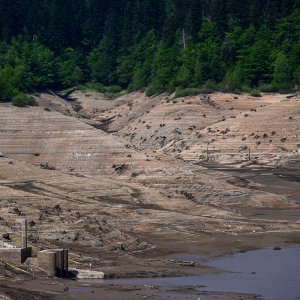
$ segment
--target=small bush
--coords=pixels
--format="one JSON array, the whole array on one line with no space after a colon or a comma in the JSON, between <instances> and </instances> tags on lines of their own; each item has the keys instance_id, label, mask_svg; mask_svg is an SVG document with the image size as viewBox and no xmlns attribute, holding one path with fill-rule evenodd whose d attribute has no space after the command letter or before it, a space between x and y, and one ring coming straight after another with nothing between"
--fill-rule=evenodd
<instances>
[{"instance_id":1,"label":"small bush","mask_svg":"<svg viewBox=\"0 0 300 300\"><path fill-rule=\"evenodd\" d=\"M197 95L201 93L201 90L198 88L186 88L184 89L177 89L176 91L176 95L175 93L176 98L191 96Z\"/></svg>"},{"instance_id":2,"label":"small bush","mask_svg":"<svg viewBox=\"0 0 300 300\"><path fill-rule=\"evenodd\" d=\"M295 90L290 84L283 84L277 87L277 91L281 94L288 94L296 91Z\"/></svg>"},{"instance_id":3,"label":"small bush","mask_svg":"<svg viewBox=\"0 0 300 300\"><path fill-rule=\"evenodd\" d=\"M211 94L215 92L216 90L217 89L213 89L208 87L203 86L202 88L201 86L200 93L203 94Z\"/></svg>"},{"instance_id":4,"label":"small bush","mask_svg":"<svg viewBox=\"0 0 300 300\"><path fill-rule=\"evenodd\" d=\"M122 89L120 86L116 85L113 85L108 87L107 86L106 91L107 93L111 93L114 94L119 93L123 90Z\"/></svg>"},{"instance_id":5,"label":"small bush","mask_svg":"<svg viewBox=\"0 0 300 300\"><path fill-rule=\"evenodd\" d=\"M26 95L22 93L20 93L15 96L14 96L12 100L12 104L15 106L21 107L30 106L37 106L37 103L33 97L31 96Z\"/></svg>"},{"instance_id":6,"label":"small bush","mask_svg":"<svg viewBox=\"0 0 300 300\"><path fill-rule=\"evenodd\" d=\"M106 90L105 86L101 83L93 82L89 82L91 83L87 83L84 85L79 85L78 88L79 90L84 91L93 91L101 93L104 93Z\"/></svg>"},{"instance_id":7,"label":"small bush","mask_svg":"<svg viewBox=\"0 0 300 300\"><path fill-rule=\"evenodd\" d=\"M255 97L262 97L262 96L259 90L252 90L250 94L250 96Z\"/></svg>"},{"instance_id":8,"label":"small bush","mask_svg":"<svg viewBox=\"0 0 300 300\"><path fill-rule=\"evenodd\" d=\"M282 94L288 94L294 91L292 85L289 83L275 84L277 83L273 82L269 84L262 84L259 88L260 91L262 92L269 93L273 93L278 92Z\"/></svg>"},{"instance_id":9,"label":"small bush","mask_svg":"<svg viewBox=\"0 0 300 300\"><path fill-rule=\"evenodd\" d=\"M212 80L207 80L203 86L202 85L202 89L212 91L210 92L214 92L218 90L218 86L216 82Z\"/></svg>"},{"instance_id":10,"label":"small bush","mask_svg":"<svg viewBox=\"0 0 300 300\"><path fill-rule=\"evenodd\" d=\"M145 91L147 97L149 97L159 94L159 91L152 85L150 85Z\"/></svg>"},{"instance_id":11,"label":"small bush","mask_svg":"<svg viewBox=\"0 0 300 300\"><path fill-rule=\"evenodd\" d=\"M104 93L104 96L108 99L113 99L123 96L127 94L127 90L122 90L121 92L117 93Z\"/></svg>"},{"instance_id":12,"label":"small bush","mask_svg":"<svg viewBox=\"0 0 300 300\"><path fill-rule=\"evenodd\" d=\"M260 85L259 89L261 92L268 93L273 93L278 91L276 87L272 84L263 84L261 85Z\"/></svg>"}]
</instances>

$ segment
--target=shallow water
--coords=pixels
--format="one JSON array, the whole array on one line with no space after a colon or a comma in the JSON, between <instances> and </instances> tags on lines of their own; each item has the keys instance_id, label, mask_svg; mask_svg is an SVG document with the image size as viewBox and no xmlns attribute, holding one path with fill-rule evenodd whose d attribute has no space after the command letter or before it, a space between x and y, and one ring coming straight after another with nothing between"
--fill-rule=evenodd
<instances>
[{"instance_id":1,"label":"shallow water","mask_svg":"<svg viewBox=\"0 0 300 300\"><path fill-rule=\"evenodd\" d=\"M172 293L172 299L196 299L197 292L206 291L213 291L252 294L260 295L261 299L270 300L293 300L300 299L300 246L295 246L276 251L270 248L231 255L208 261L201 256L184 254L173 258L178 259L194 261L198 264L214 267L226 271L220 274L182 277L176 278L159 278L139 279L117 280L107 280L102 282L106 284L129 285L146 285L155 286L156 290L152 293L163 299L168 299ZM211 299L209 296L205 297L201 296L201 299ZM176 294L176 289L180 291L181 295ZM193 294L189 294L189 290L193 290ZM147 291L148 296L150 291Z\"/></svg>"}]
</instances>

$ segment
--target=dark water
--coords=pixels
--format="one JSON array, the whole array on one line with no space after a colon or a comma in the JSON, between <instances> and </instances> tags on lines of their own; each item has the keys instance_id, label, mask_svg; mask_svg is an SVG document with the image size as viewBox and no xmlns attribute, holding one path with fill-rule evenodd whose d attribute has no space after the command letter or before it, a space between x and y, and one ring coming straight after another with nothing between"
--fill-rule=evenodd
<instances>
[{"instance_id":1,"label":"dark water","mask_svg":"<svg viewBox=\"0 0 300 300\"><path fill-rule=\"evenodd\" d=\"M291 300L300 299L300 246L295 246L276 251L270 248L236 254L209 261L197 255L181 255L173 258L194 261L198 264L210 266L227 271L220 274L196 276L191 276L176 278L161 278L139 279L117 280L107 280L102 283L106 284L131 285L149 285L155 287L152 295L156 295L163 299L198 299L197 292L210 291L226 292L250 294L261 295L260 299L271 300ZM209 296L205 297L201 296L201 299L213 299ZM194 291L191 294L190 290Z\"/></svg>"}]
</instances>

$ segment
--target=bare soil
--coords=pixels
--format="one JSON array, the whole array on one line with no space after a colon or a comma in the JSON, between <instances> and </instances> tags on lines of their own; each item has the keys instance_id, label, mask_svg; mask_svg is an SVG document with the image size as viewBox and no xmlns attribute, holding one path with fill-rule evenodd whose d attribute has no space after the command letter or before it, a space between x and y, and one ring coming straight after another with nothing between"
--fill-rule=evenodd
<instances>
[{"instance_id":1,"label":"bare soil","mask_svg":"<svg viewBox=\"0 0 300 300\"><path fill-rule=\"evenodd\" d=\"M16 220L25 216L30 223L29 241L35 253L42 248L63 247L70 249L72 261L69 266L86 268L91 262L94 269L102 271L109 277L174 276L215 272L205 267L187 267L169 261L168 257L175 253L196 253L211 257L278 244L300 243L299 199L300 117L299 97L289 99L284 95L264 95L260 99L246 95L216 94L174 99L166 95L149 98L140 93L133 93L114 100L107 100L100 94L75 92L73 96L78 100L68 102L54 95L42 94L38 97L39 107L23 109L0 103L0 230L2 234L8 233L15 244L20 243L20 230ZM9 274L0 269L1 282L0 293L12 299L18 299L9 287L19 274ZM113 299L131 299L132 291L110 287L100 291ZM45 289L30 287L31 278L26 278L20 286L31 297L37 297ZM47 297L58 299L63 295L53 294L49 288ZM75 298L65 293L63 297ZM83 285L76 281L75 286Z\"/></svg>"}]
</instances>

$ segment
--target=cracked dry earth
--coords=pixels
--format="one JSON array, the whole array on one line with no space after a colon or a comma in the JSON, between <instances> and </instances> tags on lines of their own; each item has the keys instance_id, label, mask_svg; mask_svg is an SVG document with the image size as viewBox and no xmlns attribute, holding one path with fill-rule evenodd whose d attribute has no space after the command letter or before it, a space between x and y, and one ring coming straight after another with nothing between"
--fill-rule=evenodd
<instances>
[{"instance_id":1,"label":"cracked dry earth","mask_svg":"<svg viewBox=\"0 0 300 300\"><path fill-rule=\"evenodd\" d=\"M9 233L16 244L21 239L16 219L26 217L29 222L29 241L35 250L52 247L65 247L69 249L73 258L82 263L93 262L94 268L105 272L109 277L121 277L195 274L210 272L207 268L185 268L170 263L167 258L171 253L197 253L208 256L215 256L237 251L259 248L280 243L300 243L299 190L300 113L299 96L288 98L284 95L265 95L261 98L254 98L247 95L216 94L178 99L163 95L151 98L139 93L133 93L114 100L105 100L101 94L76 92L72 95L76 100L68 102L57 96L42 94L38 97L39 107L21 109L0 103L0 233ZM268 188L267 183L255 181L256 175L275 170L297 173L294 177L295 186L290 189L277 191ZM0 276L7 279L16 275L3 273L0 268Z\"/></svg>"}]
</instances>

